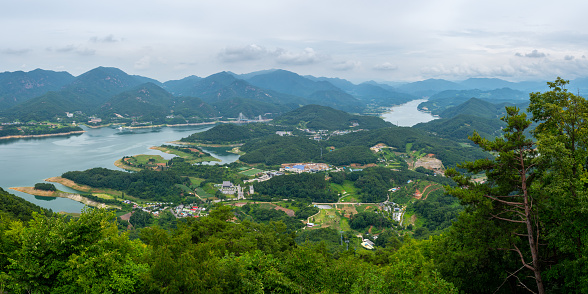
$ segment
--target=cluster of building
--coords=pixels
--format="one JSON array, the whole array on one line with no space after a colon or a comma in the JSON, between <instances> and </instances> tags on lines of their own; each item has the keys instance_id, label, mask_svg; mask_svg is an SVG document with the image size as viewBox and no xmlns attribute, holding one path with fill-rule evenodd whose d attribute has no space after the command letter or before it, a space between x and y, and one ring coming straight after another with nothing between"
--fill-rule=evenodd
<instances>
[{"instance_id":1,"label":"cluster of building","mask_svg":"<svg viewBox=\"0 0 588 294\"><path fill-rule=\"evenodd\" d=\"M172 209L172 213L177 217L199 217L205 210L206 212L206 208L193 205L180 205Z\"/></svg>"},{"instance_id":2,"label":"cluster of building","mask_svg":"<svg viewBox=\"0 0 588 294\"><path fill-rule=\"evenodd\" d=\"M280 170L282 172L291 172L295 173L310 172L317 172L326 170L330 170L330 168L327 164L323 163L285 163L287 164L282 164Z\"/></svg>"},{"instance_id":3,"label":"cluster of building","mask_svg":"<svg viewBox=\"0 0 588 294\"><path fill-rule=\"evenodd\" d=\"M276 134L280 136L291 136L293 135L291 131L276 131Z\"/></svg>"},{"instance_id":4,"label":"cluster of building","mask_svg":"<svg viewBox=\"0 0 588 294\"><path fill-rule=\"evenodd\" d=\"M371 250L374 249L375 243L372 241L368 239L363 239L363 243L362 241L361 246L362 246L367 249Z\"/></svg>"},{"instance_id":5,"label":"cluster of building","mask_svg":"<svg viewBox=\"0 0 588 294\"><path fill-rule=\"evenodd\" d=\"M283 172L275 171L265 171L267 172L262 172L256 175L259 176L253 179L245 180L244 179L244 183L248 183L256 181L259 182L267 181L268 180L275 176L285 175L284 174Z\"/></svg>"},{"instance_id":6,"label":"cluster of building","mask_svg":"<svg viewBox=\"0 0 588 294\"><path fill-rule=\"evenodd\" d=\"M223 181L223 183L217 186L221 192L222 193L228 195L237 195L237 200L245 199L244 192L244 188L239 185L234 185L229 181ZM250 195L254 193L254 189L253 185L249 185L249 193Z\"/></svg>"}]
</instances>

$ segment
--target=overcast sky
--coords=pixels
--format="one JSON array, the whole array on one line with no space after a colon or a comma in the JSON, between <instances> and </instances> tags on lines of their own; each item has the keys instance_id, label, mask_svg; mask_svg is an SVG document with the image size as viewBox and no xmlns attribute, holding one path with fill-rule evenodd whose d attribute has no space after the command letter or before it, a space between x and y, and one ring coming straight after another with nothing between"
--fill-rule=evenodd
<instances>
[{"instance_id":1,"label":"overcast sky","mask_svg":"<svg viewBox=\"0 0 588 294\"><path fill-rule=\"evenodd\" d=\"M356 82L371 80L384 81L412 81L433 78L460 80L470 77L496 77L512 81L531 80L553 80L558 76L568 79L588 76L588 1L529 1L505 0L482 1L462 0L364 1L332 0L258 1L192 0L140 1L112 0L90 1L4 0L0 6L0 71L28 71L38 68L50 70L67 71L76 76L98 66L110 66L119 68L130 74L142 75L165 81L193 75L204 77L222 71L244 73L275 68L290 70L299 74L343 78Z\"/></svg>"}]
</instances>

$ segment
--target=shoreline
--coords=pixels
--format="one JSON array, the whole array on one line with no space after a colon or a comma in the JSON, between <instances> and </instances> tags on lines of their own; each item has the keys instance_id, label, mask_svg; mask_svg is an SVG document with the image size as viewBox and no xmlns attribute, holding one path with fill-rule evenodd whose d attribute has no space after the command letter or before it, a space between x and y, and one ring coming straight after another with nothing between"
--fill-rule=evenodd
<instances>
[{"instance_id":1,"label":"shoreline","mask_svg":"<svg viewBox=\"0 0 588 294\"><path fill-rule=\"evenodd\" d=\"M101 208L114 208L121 209L121 207L113 205L109 205L102 203L94 201L79 194L70 193L61 191L46 191L34 189L34 187L10 187L10 189L32 195L36 196L45 197L52 197L67 198L84 204L89 206Z\"/></svg>"},{"instance_id":2,"label":"shoreline","mask_svg":"<svg viewBox=\"0 0 588 294\"><path fill-rule=\"evenodd\" d=\"M222 123L233 123L242 124L246 123L257 122L266 123L271 121L274 119L263 119L265 120L257 121L221 121L205 122L197 123L175 124L164 124L156 125L134 126L125 126L125 128L132 129L154 128L163 127L174 127L193 126L197 126L210 125ZM108 123L110 124L93 126L87 125L86 126L90 128L98 128L107 127L113 125L115 123Z\"/></svg>"},{"instance_id":3,"label":"shoreline","mask_svg":"<svg viewBox=\"0 0 588 294\"><path fill-rule=\"evenodd\" d=\"M46 137L59 136L63 136L77 134L81 134L87 132L84 130L80 131L75 131L63 133L46 134L36 135L20 135L6 136L0 137L0 141L2 139L12 139L31 138L39 138Z\"/></svg>"}]
</instances>

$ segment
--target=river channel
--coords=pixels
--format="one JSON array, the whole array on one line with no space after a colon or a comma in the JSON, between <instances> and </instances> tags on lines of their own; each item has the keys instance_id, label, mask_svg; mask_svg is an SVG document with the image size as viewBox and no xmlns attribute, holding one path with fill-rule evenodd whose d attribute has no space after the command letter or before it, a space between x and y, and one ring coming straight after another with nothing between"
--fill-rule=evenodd
<instances>
[{"instance_id":1,"label":"river channel","mask_svg":"<svg viewBox=\"0 0 588 294\"><path fill-rule=\"evenodd\" d=\"M389 112L382 114L381 117L386 121L390 122L395 125L399 126L410 127L422 122L426 122L439 118L434 116L429 113L418 110L418 105L426 101L426 99L417 99L398 106L392 107Z\"/></svg>"},{"instance_id":2,"label":"river channel","mask_svg":"<svg viewBox=\"0 0 588 294\"><path fill-rule=\"evenodd\" d=\"M84 205L78 202L65 198L43 197L35 196L8 189L9 187L30 186L42 182L48 177L59 176L65 172L75 170L80 171L95 167L103 167L117 170L113 163L124 156L143 154L158 154L168 159L174 156L156 150L148 149L153 146L159 146L168 142L180 139L196 132L202 132L213 126L206 126L192 126L134 129L129 132L122 132L114 128L107 127L95 129L83 127L86 132L80 135L53 137L18 139L0 140L0 187L9 192L38 205L55 211L74 212L80 212ZM204 148L205 151L220 159L222 164L236 161L239 156L231 153L227 153L225 148ZM64 186L56 184L58 189L63 191L76 192Z\"/></svg>"}]
</instances>

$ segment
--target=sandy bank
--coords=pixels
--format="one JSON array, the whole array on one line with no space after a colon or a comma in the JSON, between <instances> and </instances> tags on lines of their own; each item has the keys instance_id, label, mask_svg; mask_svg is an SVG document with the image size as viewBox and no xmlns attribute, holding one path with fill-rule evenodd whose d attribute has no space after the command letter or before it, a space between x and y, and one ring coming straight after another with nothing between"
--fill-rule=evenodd
<instances>
[{"instance_id":1,"label":"sandy bank","mask_svg":"<svg viewBox=\"0 0 588 294\"><path fill-rule=\"evenodd\" d=\"M67 198L84 204L89 206L101 208L110 208L112 207L120 209L120 207L112 205L108 205L91 200L78 194L68 193L60 191L47 191L34 189L34 187L11 187L10 189L29 194L37 196L52 197L56 197Z\"/></svg>"},{"instance_id":2,"label":"sandy bank","mask_svg":"<svg viewBox=\"0 0 588 294\"><path fill-rule=\"evenodd\" d=\"M52 134L32 135L22 135L8 136L0 137L0 139L9 139L28 138L35 138L46 137L59 136L63 136L75 134L80 134L85 132L87 131L71 131L73 132L59 133Z\"/></svg>"}]
</instances>

